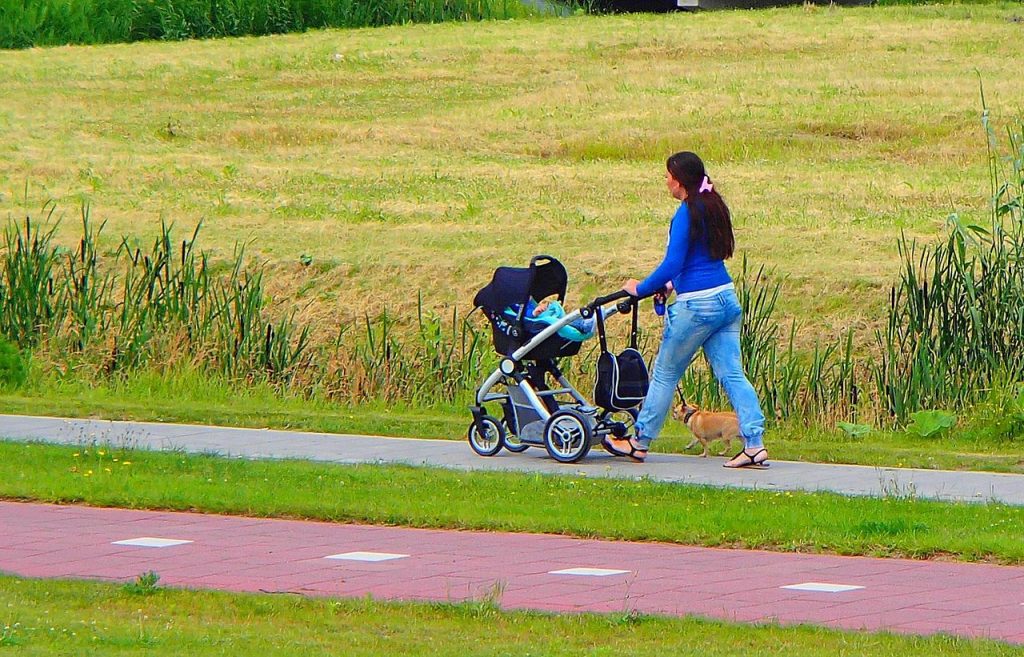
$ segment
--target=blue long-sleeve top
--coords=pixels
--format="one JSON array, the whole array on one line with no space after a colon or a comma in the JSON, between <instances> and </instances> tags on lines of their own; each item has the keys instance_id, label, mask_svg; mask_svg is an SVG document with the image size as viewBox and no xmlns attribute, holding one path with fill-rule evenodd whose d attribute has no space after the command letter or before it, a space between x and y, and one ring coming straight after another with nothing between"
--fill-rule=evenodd
<instances>
[{"instance_id":1,"label":"blue long-sleeve top","mask_svg":"<svg viewBox=\"0 0 1024 657\"><path fill-rule=\"evenodd\" d=\"M669 232L669 238L665 256L660 265L646 278L637 285L638 296L646 296L654 293L671 280L676 293L692 292L717 287L732 282L723 260L711 258L705 239L690 242L690 217L688 203L682 202L672 219Z\"/></svg>"}]
</instances>

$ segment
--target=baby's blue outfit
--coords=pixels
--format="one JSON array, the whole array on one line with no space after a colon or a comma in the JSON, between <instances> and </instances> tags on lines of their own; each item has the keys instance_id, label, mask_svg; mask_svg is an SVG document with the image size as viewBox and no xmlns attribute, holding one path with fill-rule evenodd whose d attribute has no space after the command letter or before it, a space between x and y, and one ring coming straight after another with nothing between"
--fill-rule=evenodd
<instances>
[{"instance_id":1,"label":"baby's blue outfit","mask_svg":"<svg viewBox=\"0 0 1024 657\"><path fill-rule=\"evenodd\" d=\"M538 303L531 298L527 303L523 318L525 328L532 333L538 333L548 326L552 325L562 319L567 313L558 301L551 301L546 309L536 316L533 315ZM572 341L581 342L593 336L596 322L595 317L587 319L579 318L556 331L559 336ZM505 313L514 319L518 314L520 306L516 304L506 308Z\"/></svg>"}]
</instances>

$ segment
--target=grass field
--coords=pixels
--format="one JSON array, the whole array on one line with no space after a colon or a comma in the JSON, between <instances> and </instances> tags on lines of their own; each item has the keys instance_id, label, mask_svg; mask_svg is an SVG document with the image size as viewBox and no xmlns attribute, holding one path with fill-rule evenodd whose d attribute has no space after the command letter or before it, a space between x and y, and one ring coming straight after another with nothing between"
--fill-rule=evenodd
<instances>
[{"instance_id":1,"label":"grass field","mask_svg":"<svg viewBox=\"0 0 1024 657\"><path fill-rule=\"evenodd\" d=\"M146 595L134 594L124 586L102 583L27 580L0 575L0 647L11 647L16 655L221 655L225 654L298 655L404 655L461 656L690 654L717 655L777 655L783 646L787 654L878 657L892 655L951 656L996 656L1018 654L1020 649L991 641L959 639L943 636L925 638L766 625L755 630L722 622L641 616L588 614L559 616L524 612L503 612L492 599L463 604L400 604L363 600L314 600L306 598L158 589Z\"/></svg>"},{"instance_id":2,"label":"grass field","mask_svg":"<svg viewBox=\"0 0 1024 657\"><path fill-rule=\"evenodd\" d=\"M898 268L896 241L901 232L928 239L939 233L950 211L983 216L990 194L979 82L998 126L1018 117L1024 99L1014 63L1024 58L1019 3L844 9L802 7L772 11L594 17L412 26L195 42L52 48L0 53L0 216L15 219L55 199L67 217L57 237L73 248L79 204L90 203L95 220L107 222L100 251L110 257L123 235L147 243L171 220L183 239L203 220L202 244L224 268L239 241L268 268L267 286L278 308L295 306L321 342L349 323L387 308L407 324L414 321L418 290L429 309L469 311L472 294L499 264L520 264L539 251L560 257L571 270L570 306L650 270L660 256L672 203L662 185L664 157L677 149L697 150L734 210L740 251L788 279L780 307L799 322L801 347L855 329L859 354L869 350ZM181 454L0 444L0 498L427 526L518 530L739 547L1023 563L1021 509L922 502L899 493L881 500L700 489L635 482L231 460ZM694 620L505 614L487 599L471 605L396 605L168 591L142 596L105 584L40 582L0 576L0 645L21 654L494 654L705 654L998 655L1017 650L989 642L846 634L809 628L743 628ZM21 391L0 395L0 410L459 437L468 419L460 408L376 404L354 409L282 394L268 386L238 387L196 374L138 373L104 381L56 365ZM993 407L974 409L953 434L934 441L881 432L853 441L826 429L786 424L768 437L773 457L1021 471L1020 455ZM632 495L657 499L640 516L633 506L592 514L594 500ZM658 449L680 449L683 432L674 426ZM755 523L736 495L761 506ZM377 495L387 485L404 495Z\"/></svg>"},{"instance_id":3,"label":"grass field","mask_svg":"<svg viewBox=\"0 0 1024 657\"><path fill-rule=\"evenodd\" d=\"M1017 115L1024 93L1007 64L1024 56L1015 4L835 9L809 7L767 11L552 19L402 27L170 44L158 43L5 52L0 61L4 92L0 98L0 212L15 217L53 197L72 218L81 199L89 200L112 248L121 234L149 239L164 216L185 231L204 218L205 244L225 259L239 239L272 265L274 292L297 303L326 335L338 321L388 306L407 318L417 289L431 306L469 308L472 294L498 263L521 263L536 252L552 253L568 263L573 303L649 270L659 257L672 204L662 185L663 159L684 147L701 153L735 213L740 249L790 279L782 306L805 323L804 340L874 325L895 271L897 234L934 235L949 211L982 212L988 193L978 82L982 81L997 122Z\"/></svg>"},{"instance_id":4,"label":"grass field","mask_svg":"<svg viewBox=\"0 0 1024 657\"><path fill-rule=\"evenodd\" d=\"M181 238L203 219L201 242L225 268L238 240L269 267L265 283L278 308L295 305L320 342L335 338L339 321L360 331L359 317L385 308L407 326L415 321L418 290L427 309L467 311L474 291L498 264L521 263L540 250L562 257L571 270L570 304L617 286L625 276L644 274L659 258L670 204L662 184L663 158L677 148L694 148L706 157L716 183L733 204L740 247L755 268L763 263L788 280L779 307L800 322L797 343L830 342L844 328L856 330L855 352L870 352L897 265L896 240L901 231L926 238L938 233L948 211L983 214L989 194L978 82L982 82L997 126L1017 116L1024 94L1006 63L1021 56L1019 4L842 9L806 7L772 11L590 17L383 28L176 44L156 43L6 52L0 60L0 130L0 210L15 218L54 197L69 216L58 234L68 246L77 237L76 204L91 202L95 219L107 222L100 253L110 257L122 234L144 242L159 234L161 220L177 221ZM420 409L408 398L358 409L329 404L317 380L299 388L308 400L163 371L103 379L102 363L62 363L64 353L45 353L27 388L0 398L2 410L452 437L464 433L464 410L448 406ZM775 457L892 465L1019 470L1018 432L998 400L969 411L943 440L921 440L885 431L851 441L835 430L789 421L769 436ZM679 449L682 431L671 430L658 449Z\"/></svg>"},{"instance_id":5,"label":"grass field","mask_svg":"<svg viewBox=\"0 0 1024 657\"><path fill-rule=\"evenodd\" d=\"M127 508L145 508L406 526L553 533L587 537L785 551L1024 563L1024 509L996 504L952 504L914 499L911 491L895 489L881 499L776 491L748 491L579 476L549 476L513 473L467 472L383 465L345 466L297 461L254 461L131 449L102 444L74 447L0 442L0 498Z\"/></svg>"}]
</instances>

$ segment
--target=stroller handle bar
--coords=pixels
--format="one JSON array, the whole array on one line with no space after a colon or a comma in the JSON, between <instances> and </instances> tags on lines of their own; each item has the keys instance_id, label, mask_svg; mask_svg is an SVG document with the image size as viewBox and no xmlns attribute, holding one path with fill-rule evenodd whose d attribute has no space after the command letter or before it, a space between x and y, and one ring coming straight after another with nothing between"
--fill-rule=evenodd
<instances>
[{"instance_id":1,"label":"stroller handle bar","mask_svg":"<svg viewBox=\"0 0 1024 657\"><path fill-rule=\"evenodd\" d=\"M637 301L648 298L655 295L657 292L641 297L635 297L623 289L620 289L610 294L595 298L587 307L594 310L619 299L632 298Z\"/></svg>"}]
</instances>

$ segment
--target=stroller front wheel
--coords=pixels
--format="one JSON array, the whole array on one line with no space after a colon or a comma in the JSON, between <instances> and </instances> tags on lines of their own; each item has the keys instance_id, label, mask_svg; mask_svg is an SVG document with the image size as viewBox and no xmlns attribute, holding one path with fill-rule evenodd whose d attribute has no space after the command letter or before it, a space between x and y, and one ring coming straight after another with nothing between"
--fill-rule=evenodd
<instances>
[{"instance_id":1,"label":"stroller front wheel","mask_svg":"<svg viewBox=\"0 0 1024 657\"><path fill-rule=\"evenodd\" d=\"M471 423L467 432L467 437L471 447L478 455L486 457L494 456L501 450L505 443L505 430L496 418L488 415L483 415Z\"/></svg>"},{"instance_id":2,"label":"stroller front wheel","mask_svg":"<svg viewBox=\"0 0 1024 657\"><path fill-rule=\"evenodd\" d=\"M589 419L573 409L562 409L552 414L546 423L543 434L545 446L550 456L561 463L572 463L580 460L589 453L593 433L591 427Z\"/></svg>"}]
</instances>

